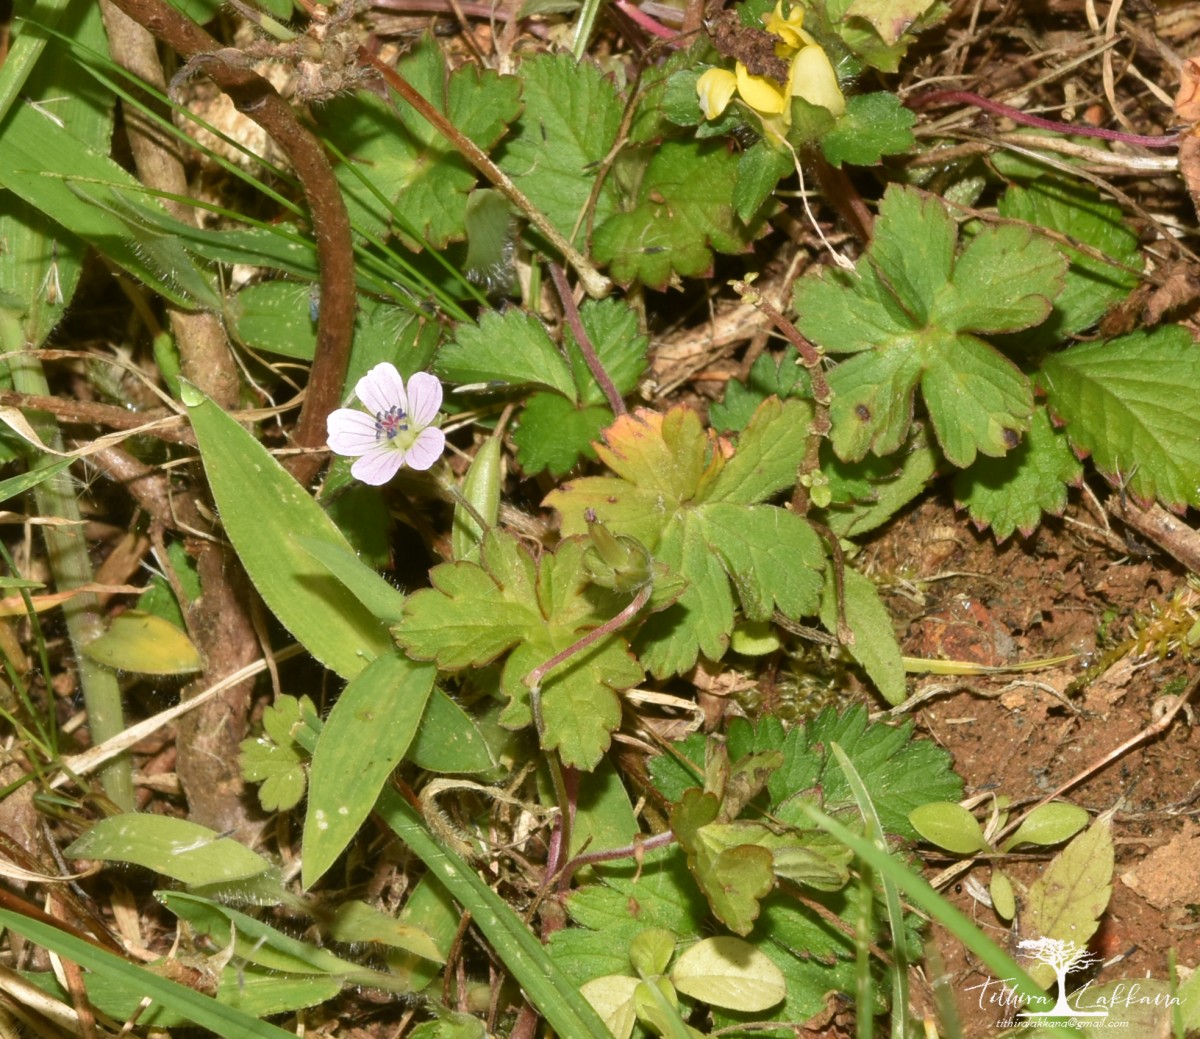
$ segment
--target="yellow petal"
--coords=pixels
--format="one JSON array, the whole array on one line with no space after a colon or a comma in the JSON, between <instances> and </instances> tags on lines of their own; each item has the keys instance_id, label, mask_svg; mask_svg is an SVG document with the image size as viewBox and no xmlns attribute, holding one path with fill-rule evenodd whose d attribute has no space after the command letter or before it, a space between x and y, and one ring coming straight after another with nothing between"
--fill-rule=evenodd
<instances>
[{"instance_id":1,"label":"yellow petal","mask_svg":"<svg viewBox=\"0 0 1200 1039\"><path fill-rule=\"evenodd\" d=\"M706 119L710 120L718 117L723 113L738 86L737 77L726 69L712 68L703 73L696 85L700 106Z\"/></svg>"},{"instance_id":2,"label":"yellow petal","mask_svg":"<svg viewBox=\"0 0 1200 1039\"><path fill-rule=\"evenodd\" d=\"M737 89L743 100L756 112L769 115L783 112L786 106L786 99L778 83L769 77L751 75L743 64L739 62L736 66Z\"/></svg>"},{"instance_id":3,"label":"yellow petal","mask_svg":"<svg viewBox=\"0 0 1200 1039\"><path fill-rule=\"evenodd\" d=\"M801 28L804 17L804 8L795 3L785 19L782 14L782 0L778 1L771 13L761 16L767 31L779 37L788 48L793 51L798 49L806 42L811 42L811 37L805 40L808 35Z\"/></svg>"},{"instance_id":4,"label":"yellow petal","mask_svg":"<svg viewBox=\"0 0 1200 1039\"><path fill-rule=\"evenodd\" d=\"M826 108L834 116L840 116L845 109L845 101L832 66L822 47L814 45L805 47L799 51L792 63L789 75L789 94L802 99L811 104Z\"/></svg>"}]
</instances>

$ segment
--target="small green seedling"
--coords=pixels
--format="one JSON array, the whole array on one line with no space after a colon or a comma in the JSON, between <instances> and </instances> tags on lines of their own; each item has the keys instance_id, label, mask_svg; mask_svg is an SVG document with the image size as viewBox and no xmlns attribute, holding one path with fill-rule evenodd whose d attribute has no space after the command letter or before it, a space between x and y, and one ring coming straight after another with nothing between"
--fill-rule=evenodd
<instances>
[{"instance_id":1,"label":"small green seedling","mask_svg":"<svg viewBox=\"0 0 1200 1039\"><path fill-rule=\"evenodd\" d=\"M993 844L995 837L1006 825L1008 816L1008 798L1002 795L994 798L986 830L964 804L948 802L932 802L920 806L909 813L909 822L925 840L956 855L968 858L1002 855L1023 844L1048 847L1067 841L1087 825L1088 815L1084 809L1064 802L1051 802L1035 808L1022 822L1014 833L997 846ZM993 866L988 892L972 892L973 897L986 902L1005 920L1014 919L1017 909L1013 881L997 866Z\"/></svg>"},{"instance_id":2,"label":"small green seedling","mask_svg":"<svg viewBox=\"0 0 1200 1039\"><path fill-rule=\"evenodd\" d=\"M628 948L633 975L605 975L582 985L582 993L606 1022L616 1039L629 1039L637 1022L656 1035L675 1037L698 1037L704 1035L681 1021L679 995L708 1005L744 1013L762 1012L781 1002L787 993L784 975L767 956L750 943L729 935L700 940L675 957L678 936L663 928L647 928L635 937ZM675 956L674 967L666 970Z\"/></svg>"}]
</instances>

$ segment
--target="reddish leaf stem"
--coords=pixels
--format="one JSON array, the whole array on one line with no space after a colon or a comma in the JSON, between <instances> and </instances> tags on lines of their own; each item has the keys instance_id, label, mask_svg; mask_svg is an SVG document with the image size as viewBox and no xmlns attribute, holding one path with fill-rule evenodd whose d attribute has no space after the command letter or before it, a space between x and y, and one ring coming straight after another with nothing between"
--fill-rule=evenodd
<instances>
[{"instance_id":1,"label":"reddish leaf stem","mask_svg":"<svg viewBox=\"0 0 1200 1039\"><path fill-rule=\"evenodd\" d=\"M549 270L562 304L564 316L589 369L593 377L602 389L614 414L618 416L626 414L627 409L623 398L605 369L581 321L580 313L564 271L558 264L550 263Z\"/></svg>"},{"instance_id":2,"label":"reddish leaf stem","mask_svg":"<svg viewBox=\"0 0 1200 1039\"><path fill-rule=\"evenodd\" d=\"M334 172L317 138L299 122L294 112L268 81L244 66L240 52L228 50L203 29L162 0L113 0L115 5L186 59L200 59L203 70L230 98L236 109L261 126L287 156L302 186L310 209L320 269L321 306L316 349L305 398L295 430L294 442L302 448L323 447L326 439L325 417L338 405L348 362L357 304L349 219ZM298 455L289 461L289 468L301 483L310 480L322 462L319 455Z\"/></svg>"},{"instance_id":3,"label":"reddish leaf stem","mask_svg":"<svg viewBox=\"0 0 1200 1039\"><path fill-rule=\"evenodd\" d=\"M1165 135L1142 135L1085 125L1071 124L1039 117L969 91L946 90L929 92L905 99L907 107L915 109L948 104L966 104L1009 119L1020 124L1065 134L1099 138L1147 148L1170 148L1179 144L1184 135L1180 133Z\"/></svg>"},{"instance_id":4,"label":"reddish leaf stem","mask_svg":"<svg viewBox=\"0 0 1200 1039\"><path fill-rule=\"evenodd\" d=\"M534 669L522 681L535 694L539 692L542 681L546 674L572 657L586 650L602 638L618 630L638 613L650 599L653 589L652 583L648 581L626 607L608 621L589 631L575 642Z\"/></svg>"},{"instance_id":5,"label":"reddish leaf stem","mask_svg":"<svg viewBox=\"0 0 1200 1039\"><path fill-rule=\"evenodd\" d=\"M560 890L565 890L573 874L581 868L600 863L636 857L647 851L668 846L677 839L671 830L667 830L653 836L635 839L632 843L620 848L604 850L577 855L565 864L556 879Z\"/></svg>"},{"instance_id":6,"label":"reddish leaf stem","mask_svg":"<svg viewBox=\"0 0 1200 1039\"><path fill-rule=\"evenodd\" d=\"M793 493L792 508L799 515L807 515L810 494L803 478L818 471L820 444L831 428L829 411L832 395L824 373L822 353L796 329L794 325L755 289L747 283L738 281L733 283L733 288L747 302L764 314L781 334L795 347L800 356L801 362L810 374L814 401L814 417L809 433L805 455L798 469L796 486Z\"/></svg>"}]
</instances>

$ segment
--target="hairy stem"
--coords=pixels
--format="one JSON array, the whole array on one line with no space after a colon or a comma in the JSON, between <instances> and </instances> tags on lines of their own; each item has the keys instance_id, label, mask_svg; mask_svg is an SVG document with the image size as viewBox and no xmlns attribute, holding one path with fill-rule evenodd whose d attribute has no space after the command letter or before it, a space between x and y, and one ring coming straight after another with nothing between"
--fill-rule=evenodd
<instances>
[{"instance_id":1,"label":"hairy stem","mask_svg":"<svg viewBox=\"0 0 1200 1039\"><path fill-rule=\"evenodd\" d=\"M293 439L299 447L314 448L324 445L326 437L325 419L338 405L348 362L357 304L349 219L334 172L317 138L301 124L290 107L266 80L242 65L207 32L162 0L111 0L119 8L186 59L199 61L204 72L229 96L236 109L253 120L267 132L289 160L303 189L310 209L320 269L321 306L318 323L317 347L304 400ZM288 468L299 481L306 484L321 466L321 456L302 454L289 459Z\"/></svg>"},{"instance_id":2,"label":"hairy stem","mask_svg":"<svg viewBox=\"0 0 1200 1039\"><path fill-rule=\"evenodd\" d=\"M565 273L559 265L551 262L549 269L562 305L565 319L592 375L605 394L614 415L625 415L627 410L622 396L604 367L582 323L579 311Z\"/></svg>"}]
</instances>

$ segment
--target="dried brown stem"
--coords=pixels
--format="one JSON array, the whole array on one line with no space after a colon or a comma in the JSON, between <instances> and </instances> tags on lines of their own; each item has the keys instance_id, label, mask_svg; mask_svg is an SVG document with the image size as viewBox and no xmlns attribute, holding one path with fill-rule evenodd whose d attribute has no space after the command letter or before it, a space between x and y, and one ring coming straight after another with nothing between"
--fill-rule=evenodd
<instances>
[{"instance_id":1,"label":"dried brown stem","mask_svg":"<svg viewBox=\"0 0 1200 1039\"><path fill-rule=\"evenodd\" d=\"M1156 504L1142 508L1114 494L1105 501L1105 508L1108 513L1153 543L1193 573L1200 576L1200 532Z\"/></svg>"},{"instance_id":2,"label":"dried brown stem","mask_svg":"<svg viewBox=\"0 0 1200 1039\"><path fill-rule=\"evenodd\" d=\"M534 227L563 257L574 269L588 295L594 298L605 298L612 290L612 282L598 271L532 203L516 185L491 159L481 148L467 137L397 72L360 47L357 60L379 72L390 87L440 134L481 174L521 211Z\"/></svg>"},{"instance_id":3,"label":"dried brown stem","mask_svg":"<svg viewBox=\"0 0 1200 1039\"><path fill-rule=\"evenodd\" d=\"M181 416L176 416L165 409L133 412L119 406L34 394L26 394L0 389L0 405L43 411L53 415L60 423L97 425L112 429L129 430L161 420L165 423L148 434L162 440L194 446L196 442L194 435Z\"/></svg>"},{"instance_id":4,"label":"dried brown stem","mask_svg":"<svg viewBox=\"0 0 1200 1039\"><path fill-rule=\"evenodd\" d=\"M799 515L806 515L809 507L809 493L806 478L819 471L820 444L831 428L829 409L832 397L824 371L822 353L797 330L793 324L756 290L747 283L738 281L733 283L734 290L768 318L775 327L796 349L805 368L809 371L814 399L814 415L808 438L805 456L799 466L791 507Z\"/></svg>"},{"instance_id":5,"label":"dried brown stem","mask_svg":"<svg viewBox=\"0 0 1200 1039\"><path fill-rule=\"evenodd\" d=\"M238 369L219 316L210 313L191 312L172 306L167 310L179 348L183 374L223 407L232 408L237 402L240 383ZM182 198L189 194L189 185L177 144L135 106L125 103L122 110L126 132L140 180L149 188ZM139 79L165 91L166 83L154 36L108 0L101 0L101 10L112 57L121 66ZM189 224L195 224L195 209L166 197L162 204L176 219ZM144 96L142 103L148 105L156 103Z\"/></svg>"},{"instance_id":6,"label":"dried brown stem","mask_svg":"<svg viewBox=\"0 0 1200 1039\"><path fill-rule=\"evenodd\" d=\"M162 0L111 0L119 8L186 59L199 61L204 72L229 96L237 110L252 119L268 133L289 160L303 188L310 209L320 268L321 308L318 325L317 345L306 397L293 435L299 447L314 448L326 443L325 419L339 402L348 361L355 316L356 295L349 219L333 170L317 138L299 122L294 112L268 81L242 65L209 34ZM302 483L310 481L321 464L321 456L300 454L288 460L291 473Z\"/></svg>"}]
</instances>

